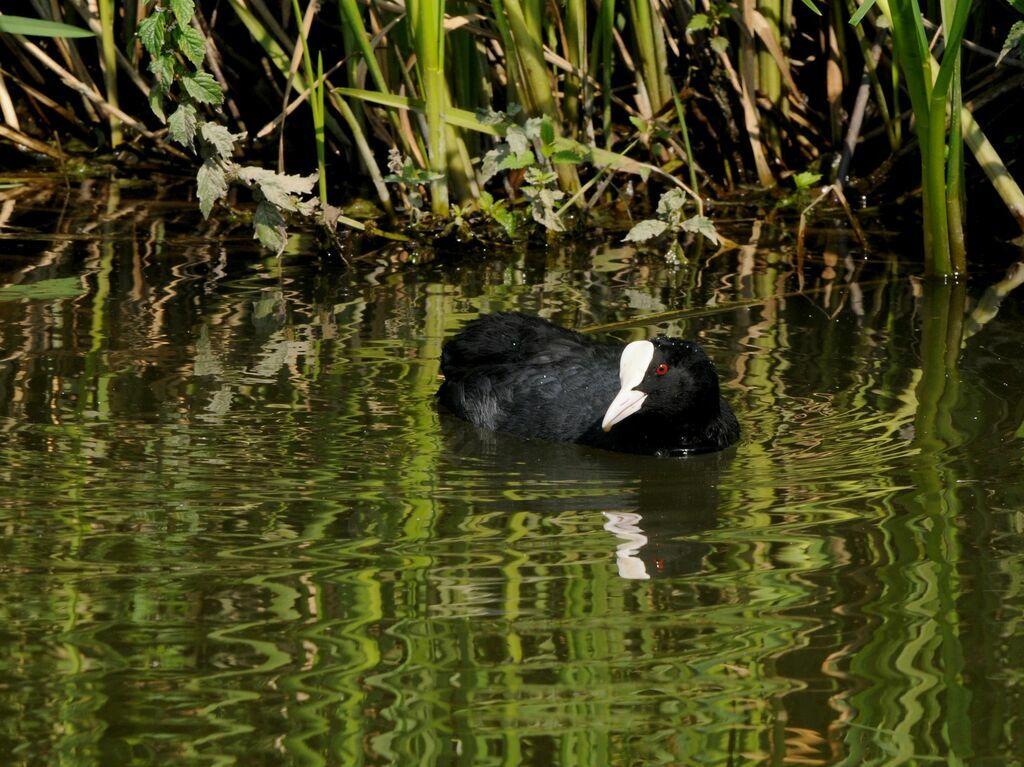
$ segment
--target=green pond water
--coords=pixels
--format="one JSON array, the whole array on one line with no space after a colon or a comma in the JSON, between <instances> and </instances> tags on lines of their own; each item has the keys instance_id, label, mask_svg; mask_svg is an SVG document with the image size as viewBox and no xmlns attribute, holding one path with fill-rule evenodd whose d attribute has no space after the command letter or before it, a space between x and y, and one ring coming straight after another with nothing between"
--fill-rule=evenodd
<instances>
[{"instance_id":1,"label":"green pond water","mask_svg":"<svg viewBox=\"0 0 1024 767\"><path fill-rule=\"evenodd\" d=\"M1023 764L1024 756L1024 297L1001 279L1014 256L996 249L967 285L922 284L917 263L898 258L896 241L876 232L868 257L843 230L817 229L799 258L791 235L750 220L722 224L739 247L716 254L708 248L679 268L611 240L528 250L381 250L346 266L297 237L280 263L257 251L243 223L207 222L168 185L88 182L0 191L0 754L4 765L755 765ZM518 309L626 341L663 332L699 339L714 359L744 432L739 445L721 454L674 460L627 456L479 432L435 409L440 345L469 318L499 309Z\"/></svg>"}]
</instances>

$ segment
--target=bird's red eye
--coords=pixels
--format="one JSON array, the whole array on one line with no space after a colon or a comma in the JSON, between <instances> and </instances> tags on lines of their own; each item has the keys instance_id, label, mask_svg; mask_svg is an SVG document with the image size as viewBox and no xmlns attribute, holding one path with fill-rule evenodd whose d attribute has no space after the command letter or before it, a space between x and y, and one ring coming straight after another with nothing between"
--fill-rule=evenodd
<instances>
[{"instance_id":1,"label":"bird's red eye","mask_svg":"<svg viewBox=\"0 0 1024 767\"><path fill-rule=\"evenodd\" d=\"M661 376L665 375L669 371L669 366L665 363L660 363L655 370L656 375Z\"/></svg>"}]
</instances>

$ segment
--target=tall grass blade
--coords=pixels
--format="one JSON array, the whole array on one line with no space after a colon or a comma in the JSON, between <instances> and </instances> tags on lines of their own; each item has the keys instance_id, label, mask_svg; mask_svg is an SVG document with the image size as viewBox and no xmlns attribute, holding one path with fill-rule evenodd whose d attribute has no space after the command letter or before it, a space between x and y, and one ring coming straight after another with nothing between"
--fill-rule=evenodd
<instances>
[{"instance_id":1,"label":"tall grass blade","mask_svg":"<svg viewBox=\"0 0 1024 767\"><path fill-rule=\"evenodd\" d=\"M56 38L77 38L94 37L95 33L90 30L60 22L43 19L6 15L0 15L0 33L16 35Z\"/></svg>"},{"instance_id":2,"label":"tall grass blade","mask_svg":"<svg viewBox=\"0 0 1024 767\"><path fill-rule=\"evenodd\" d=\"M115 7L115 0L99 0L98 4L101 27L101 61L105 87L106 99L113 107L119 108L117 73L117 50L114 31ZM122 128L120 120L113 114L109 114L108 119L110 130L110 143L112 148L116 148L122 141Z\"/></svg>"},{"instance_id":3,"label":"tall grass blade","mask_svg":"<svg viewBox=\"0 0 1024 767\"><path fill-rule=\"evenodd\" d=\"M449 211L447 145L444 115L447 98L447 85L444 72L444 28L445 0L408 0L409 21L415 47L417 67L425 103L425 112L427 127L428 166L437 177L431 184L431 196L432 212L438 216L447 216Z\"/></svg>"}]
</instances>

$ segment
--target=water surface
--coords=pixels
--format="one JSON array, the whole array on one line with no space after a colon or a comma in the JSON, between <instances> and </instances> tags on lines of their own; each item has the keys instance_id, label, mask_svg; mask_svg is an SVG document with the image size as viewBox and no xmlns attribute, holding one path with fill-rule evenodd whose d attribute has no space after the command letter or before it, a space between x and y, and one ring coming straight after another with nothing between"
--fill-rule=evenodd
<instances>
[{"instance_id":1,"label":"water surface","mask_svg":"<svg viewBox=\"0 0 1024 767\"><path fill-rule=\"evenodd\" d=\"M206 224L172 187L143 183L87 182L0 192L0 406L0 745L12 765L451 765L1024 764L1024 441L1024 313L1014 293L992 314L1007 259L963 286L923 285L880 232L867 255L842 232L818 230L800 260L784 234L748 221L729 224L738 250L698 252L679 268L610 240L531 250L491 247L375 252L347 266L297 237L280 263L258 252L243 225ZM469 318L515 308L623 341L662 332L699 339L714 359L745 433L739 445L721 454L678 459L635 457L485 433L435 411L440 345Z\"/></svg>"}]
</instances>

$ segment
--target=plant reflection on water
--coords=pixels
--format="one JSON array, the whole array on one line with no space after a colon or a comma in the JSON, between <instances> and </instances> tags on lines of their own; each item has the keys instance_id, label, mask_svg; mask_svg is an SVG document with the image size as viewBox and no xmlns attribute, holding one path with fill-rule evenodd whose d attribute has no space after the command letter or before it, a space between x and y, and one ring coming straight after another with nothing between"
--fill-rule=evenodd
<instances>
[{"instance_id":1,"label":"plant reflection on water","mask_svg":"<svg viewBox=\"0 0 1024 767\"><path fill-rule=\"evenodd\" d=\"M912 281L883 235L868 259L838 230L809 230L802 262L778 228L732 224L738 247L673 267L660 258L607 242L488 254L440 252L413 268L386 249L344 265L312 255L301 237L281 261L261 260L245 232L203 224L173 186L84 181L73 187L2 189L0 281L0 572L0 741L13 763L129 764L169 760L248 764L513 763L517 764L704 763L911 764L932 759L1008 764L1024 760L1021 518L1024 398L1024 314L1013 288L1021 271L965 285ZM699 339L714 360L744 429L740 444L721 454L659 460L480 433L435 409L440 344L473 315L513 308L625 341L661 332Z\"/></svg>"}]
</instances>

